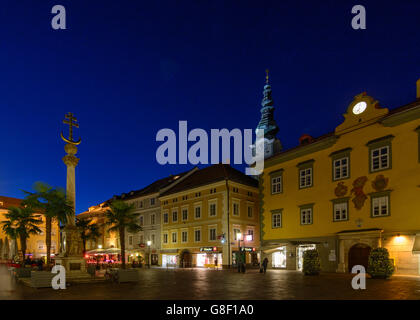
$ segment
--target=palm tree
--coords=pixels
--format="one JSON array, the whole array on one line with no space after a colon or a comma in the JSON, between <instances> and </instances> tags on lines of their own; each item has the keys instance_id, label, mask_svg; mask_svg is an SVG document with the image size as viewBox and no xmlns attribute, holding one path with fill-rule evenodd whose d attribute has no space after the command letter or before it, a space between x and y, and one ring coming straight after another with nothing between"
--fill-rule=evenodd
<instances>
[{"instance_id":1,"label":"palm tree","mask_svg":"<svg viewBox=\"0 0 420 320\"><path fill-rule=\"evenodd\" d=\"M8 211L5 215L6 220L2 221L3 227L3 231L9 236L14 239L19 239L21 245L22 259L22 266L24 265L25 257L27 246L27 240L29 236L41 233L41 229L37 226L42 224L42 220L39 215L35 214L35 211L30 207L25 207L21 208L15 207L10 207Z\"/></svg>"},{"instance_id":2,"label":"palm tree","mask_svg":"<svg viewBox=\"0 0 420 320\"><path fill-rule=\"evenodd\" d=\"M122 268L125 268L125 231L127 230L132 233L137 232L142 230L141 226L137 223L137 219L140 213L134 213L134 206L125 202L120 200L117 200L110 203L110 209L105 212L106 221L105 225L109 226L108 232L119 232L121 250Z\"/></svg>"},{"instance_id":3,"label":"palm tree","mask_svg":"<svg viewBox=\"0 0 420 320\"><path fill-rule=\"evenodd\" d=\"M27 195L23 202L23 204L27 205L40 211L45 216L46 232L47 261L47 265L49 265L51 261L51 239L52 221L57 221L58 225L66 223L70 215L74 213L73 203L66 199L65 191L61 188L54 188L42 182L36 182L33 188L35 192L23 191Z\"/></svg>"},{"instance_id":4,"label":"palm tree","mask_svg":"<svg viewBox=\"0 0 420 320\"><path fill-rule=\"evenodd\" d=\"M76 218L76 226L78 229L80 233L83 244L83 255L85 254L86 250L86 244L87 240L95 240L100 237L100 235L99 228L97 224L92 223L92 219L80 219Z\"/></svg>"}]
</instances>

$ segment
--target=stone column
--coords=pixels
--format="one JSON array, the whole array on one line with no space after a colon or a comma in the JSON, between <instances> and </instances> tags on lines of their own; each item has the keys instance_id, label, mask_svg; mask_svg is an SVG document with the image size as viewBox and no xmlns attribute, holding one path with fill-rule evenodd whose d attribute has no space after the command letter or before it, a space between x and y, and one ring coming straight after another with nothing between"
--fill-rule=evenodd
<instances>
[{"instance_id":1,"label":"stone column","mask_svg":"<svg viewBox=\"0 0 420 320\"><path fill-rule=\"evenodd\" d=\"M76 188L75 181L75 168L80 160L75 155L78 151L76 146L69 143L65 145L65 150L67 154L62 160L67 167L66 195L68 200L70 200L73 204L73 213L71 217L69 217L67 225L75 226L75 200L76 191L75 193Z\"/></svg>"}]
</instances>

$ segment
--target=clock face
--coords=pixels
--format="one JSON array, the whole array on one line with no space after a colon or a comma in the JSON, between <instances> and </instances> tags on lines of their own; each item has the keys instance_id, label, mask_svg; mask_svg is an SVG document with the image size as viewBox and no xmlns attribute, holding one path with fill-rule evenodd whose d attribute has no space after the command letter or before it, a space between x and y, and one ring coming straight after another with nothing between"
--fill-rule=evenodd
<instances>
[{"instance_id":1,"label":"clock face","mask_svg":"<svg viewBox=\"0 0 420 320\"><path fill-rule=\"evenodd\" d=\"M352 112L357 115L358 114L360 114L365 111L365 110L367 106L366 102L363 101L358 103L353 107Z\"/></svg>"}]
</instances>

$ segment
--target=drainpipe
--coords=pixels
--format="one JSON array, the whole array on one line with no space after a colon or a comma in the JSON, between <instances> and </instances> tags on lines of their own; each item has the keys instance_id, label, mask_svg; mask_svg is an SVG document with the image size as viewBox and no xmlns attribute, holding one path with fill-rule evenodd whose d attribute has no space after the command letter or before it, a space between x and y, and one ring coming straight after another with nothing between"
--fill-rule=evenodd
<instances>
[{"instance_id":1,"label":"drainpipe","mask_svg":"<svg viewBox=\"0 0 420 320\"><path fill-rule=\"evenodd\" d=\"M230 233L230 219L229 221L230 212L229 193L230 193L228 181L228 177L225 169L224 164L222 164L224 172L225 178L226 187L227 191L227 231L228 251L228 268L231 268L231 252Z\"/></svg>"}]
</instances>

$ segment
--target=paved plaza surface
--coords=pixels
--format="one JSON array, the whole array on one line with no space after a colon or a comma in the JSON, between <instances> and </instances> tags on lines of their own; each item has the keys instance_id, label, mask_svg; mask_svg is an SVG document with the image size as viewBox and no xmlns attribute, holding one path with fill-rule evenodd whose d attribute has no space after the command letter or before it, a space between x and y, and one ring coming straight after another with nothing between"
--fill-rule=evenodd
<instances>
[{"instance_id":1,"label":"paved plaza surface","mask_svg":"<svg viewBox=\"0 0 420 320\"><path fill-rule=\"evenodd\" d=\"M199 299L216 299L241 300L254 299L258 300L309 299L403 299L420 299L420 277L394 276L390 279L386 280L367 279L367 290L354 290L351 286L352 275L348 274L325 273L318 276L304 276L301 272L280 270L268 270L266 275L260 274L256 269L248 270L244 275L231 270L181 269L139 269L140 277L140 282L120 284L106 282L90 284L77 284L70 286L65 290L54 290L50 288L34 289L15 282L11 277L6 267L1 264L0 269L0 299L111 299L138 299L145 300L168 299L190 300Z\"/></svg>"}]
</instances>

